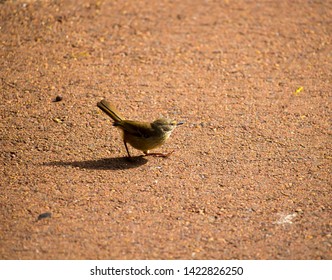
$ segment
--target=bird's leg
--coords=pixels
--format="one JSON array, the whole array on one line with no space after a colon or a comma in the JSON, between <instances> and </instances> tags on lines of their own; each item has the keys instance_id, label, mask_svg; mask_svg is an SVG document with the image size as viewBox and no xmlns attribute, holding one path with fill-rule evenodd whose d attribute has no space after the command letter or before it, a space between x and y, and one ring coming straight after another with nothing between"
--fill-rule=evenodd
<instances>
[{"instance_id":1,"label":"bird's leg","mask_svg":"<svg viewBox=\"0 0 332 280\"><path fill-rule=\"evenodd\" d=\"M173 151L166 153L151 153L148 151L144 151L145 156L151 156L162 157L166 158L170 156L174 151L173 149Z\"/></svg>"},{"instance_id":2,"label":"bird's leg","mask_svg":"<svg viewBox=\"0 0 332 280\"><path fill-rule=\"evenodd\" d=\"M124 140L124 144L128 155L128 158L131 158L131 156L128 149L127 144Z\"/></svg>"}]
</instances>

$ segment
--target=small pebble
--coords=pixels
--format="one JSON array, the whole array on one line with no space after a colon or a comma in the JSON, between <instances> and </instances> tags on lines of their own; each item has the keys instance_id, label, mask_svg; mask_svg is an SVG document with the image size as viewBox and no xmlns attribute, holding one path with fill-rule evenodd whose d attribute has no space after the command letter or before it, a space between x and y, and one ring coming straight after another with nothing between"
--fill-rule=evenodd
<instances>
[{"instance_id":1,"label":"small pebble","mask_svg":"<svg viewBox=\"0 0 332 280\"><path fill-rule=\"evenodd\" d=\"M62 101L63 97L61 95L57 95L55 98L54 100L53 98L53 102L57 102Z\"/></svg>"},{"instance_id":2,"label":"small pebble","mask_svg":"<svg viewBox=\"0 0 332 280\"><path fill-rule=\"evenodd\" d=\"M46 218L51 218L52 214L50 212L46 212L44 213L43 213L39 215L37 220L40 220Z\"/></svg>"},{"instance_id":3,"label":"small pebble","mask_svg":"<svg viewBox=\"0 0 332 280\"><path fill-rule=\"evenodd\" d=\"M58 123L62 123L63 122L60 118L56 117L52 119L54 122Z\"/></svg>"}]
</instances>

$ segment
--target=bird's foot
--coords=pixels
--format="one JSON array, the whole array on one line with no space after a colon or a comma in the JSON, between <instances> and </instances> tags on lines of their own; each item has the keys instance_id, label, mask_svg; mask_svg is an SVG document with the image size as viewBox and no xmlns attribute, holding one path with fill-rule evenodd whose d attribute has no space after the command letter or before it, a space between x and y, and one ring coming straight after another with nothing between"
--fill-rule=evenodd
<instances>
[{"instance_id":1,"label":"bird's foot","mask_svg":"<svg viewBox=\"0 0 332 280\"><path fill-rule=\"evenodd\" d=\"M174 149L173 151L166 153L156 153L144 152L145 156L149 156L162 157L166 158L170 156L170 155L174 153Z\"/></svg>"}]
</instances>

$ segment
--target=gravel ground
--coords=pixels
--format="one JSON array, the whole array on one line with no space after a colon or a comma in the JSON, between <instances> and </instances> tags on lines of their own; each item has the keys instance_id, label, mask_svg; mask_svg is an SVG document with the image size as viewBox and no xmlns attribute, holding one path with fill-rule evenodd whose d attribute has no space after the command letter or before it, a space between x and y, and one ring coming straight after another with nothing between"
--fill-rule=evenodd
<instances>
[{"instance_id":1,"label":"gravel ground","mask_svg":"<svg viewBox=\"0 0 332 280\"><path fill-rule=\"evenodd\" d=\"M197 1L64 1L0 1L0 52L1 126L0 259L331 259L332 229L331 192L331 92L332 68L331 53L332 1ZM175 151L169 158L141 157L142 152L131 149L135 161L128 163L120 133L95 105L103 98L110 100L127 119L151 121L163 115L185 122L158 151Z\"/></svg>"}]
</instances>

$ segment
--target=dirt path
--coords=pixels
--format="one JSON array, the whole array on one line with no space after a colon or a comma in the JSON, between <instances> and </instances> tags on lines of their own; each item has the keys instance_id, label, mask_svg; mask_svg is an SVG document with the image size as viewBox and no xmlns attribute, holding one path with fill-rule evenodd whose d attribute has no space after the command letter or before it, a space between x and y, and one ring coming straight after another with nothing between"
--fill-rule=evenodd
<instances>
[{"instance_id":1,"label":"dirt path","mask_svg":"<svg viewBox=\"0 0 332 280\"><path fill-rule=\"evenodd\" d=\"M81 1L63 1L0 1L0 21L1 46L0 50L1 130L0 247L0 259L332 259L331 216L331 93L332 87L331 34L332 2L328 1L129 1ZM132 119L153 120L162 115L187 122L175 132L161 151L177 150L169 159L136 157L133 163L127 162L120 134L95 104L103 98L112 101L125 116ZM39 215L47 212L52 216L38 220ZM63 99L58 102L52 102L59 94ZM138 157L141 152L131 150Z\"/></svg>"}]
</instances>

